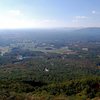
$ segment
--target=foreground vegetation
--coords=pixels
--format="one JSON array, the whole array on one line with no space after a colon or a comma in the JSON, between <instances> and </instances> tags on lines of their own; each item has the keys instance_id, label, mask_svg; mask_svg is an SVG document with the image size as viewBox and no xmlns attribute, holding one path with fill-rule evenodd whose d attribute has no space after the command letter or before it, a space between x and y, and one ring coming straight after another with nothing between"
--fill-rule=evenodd
<instances>
[{"instance_id":1,"label":"foreground vegetation","mask_svg":"<svg viewBox=\"0 0 100 100\"><path fill-rule=\"evenodd\" d=\"M97 97L99 98L100 94L100 79L96 77L92 78L88 78L90 77L78 80L72 80L64 82L58 83L47 84L47 83L31 81L0 81L0 100L24 100L22 99L27 100L87 100L88 98L91 99ZM100 100L98 99L93 99L96 100Z\"/></svg>"},{"instance_id":2,"label":"foreground vegetation","mask_svg":"<svg viewBox=\"0 0 100 100\"><path fill-rule=\"evenodd\" d=\"M49 59L43 58L45 59L33 59L22 61L18 63L3 65L4 66L0 68L0 100L93 100L99 100L100 98L100 71L97 65L94 64L96 63L95 61L90 63L90 61L86 59L76 59L76 60L71 58L67 59L68 58L64 59L59 58L57 59ZM45 68L49 69L47 70L49 71L45 71Z\"/></svg>"}]
</instances>

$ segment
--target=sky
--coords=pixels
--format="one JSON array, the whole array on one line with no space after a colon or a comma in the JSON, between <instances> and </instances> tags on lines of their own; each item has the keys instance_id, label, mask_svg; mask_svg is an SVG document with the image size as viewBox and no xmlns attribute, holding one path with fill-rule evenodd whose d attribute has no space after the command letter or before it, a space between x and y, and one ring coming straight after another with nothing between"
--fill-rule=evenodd
<instances>
[{"instance_id":1,"label":"sky","mask_svg":"<svg viewBox=\"0 0 100 100\"><path fill-rule=\"evenodd\" d=\"M0 0L0 29L7 29L12 28L10 29L19 28L54 28L71 27L100 27L100 0Z\"/></svg>"}]
</instances>

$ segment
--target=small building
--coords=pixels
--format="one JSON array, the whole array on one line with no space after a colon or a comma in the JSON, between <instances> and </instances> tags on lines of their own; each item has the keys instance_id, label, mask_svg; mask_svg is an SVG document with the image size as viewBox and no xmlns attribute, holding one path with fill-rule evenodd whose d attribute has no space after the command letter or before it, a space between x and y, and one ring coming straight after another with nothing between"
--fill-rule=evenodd
<instances>
[{"instance_id":1,"label":"small building","mask_svg":"<svg viewBox=\"0 0 100 100\"><path fill-rule=\"evenodd\" d=\"M45 68L45 72L49 72L49 69Z\"/></svg>"},{"instance_id":2,"label":"small building","mask_svg":"<svg viewBox=\"0 0 100 100\"><path fill-rule=\"evenodd\" d=\"M19 55L15 58L18 60L23 60L23 59L22 55Z\"/></svg>"},{"instance_id":3,"label":"small building","mask_svg":"<svg viewBox=\"0 0 100 100\"><path fill-rule=\"evenodd\" d=\"M83 51L88 51L88 48L82 48Z\"/></svg>"}]
</instances>

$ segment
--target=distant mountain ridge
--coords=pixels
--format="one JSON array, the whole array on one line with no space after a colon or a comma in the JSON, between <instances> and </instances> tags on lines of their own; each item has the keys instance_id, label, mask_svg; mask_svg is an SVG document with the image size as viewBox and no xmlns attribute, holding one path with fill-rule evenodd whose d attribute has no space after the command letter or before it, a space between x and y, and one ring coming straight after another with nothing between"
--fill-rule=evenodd
<instances>
[{"instance_id":1,"label":"distant mountain ridge","mask_svg":"<svg viewBox=\"0 0 100 100\"><path fill-rule=\"evenodd\" d=\"M25 29L15 30L0 30L0 42L2 41L4 42L5 40L5 42L14 40L18 39L21 40L19 39L24 40L28 39L30 40L45 41L52 41L56 40L63 41L100 41L100 28L98 27L89 27L91 28L87 28L73 29L75 28L70 29L66 28L62 29L27 29L23 30Z\"/></svg>"}]
</instances>

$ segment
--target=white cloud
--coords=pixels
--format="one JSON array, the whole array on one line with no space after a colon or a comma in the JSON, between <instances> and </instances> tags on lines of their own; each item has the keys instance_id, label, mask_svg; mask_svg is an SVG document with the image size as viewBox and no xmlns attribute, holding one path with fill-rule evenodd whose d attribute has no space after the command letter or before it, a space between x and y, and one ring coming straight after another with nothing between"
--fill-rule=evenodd
<instances>
[{"instance_id":1,"label":"white cloud","mask_svg":"<svg viewBox=\"0 0 100 100\"><path fill-rule=\"evenodd\" d=\"M9 16L20 16L24 14L19 10L9 10L8 13Z\"/></svg>"},{"instance_id":2,"label":"white cloud","mask_svg":"<svg viewBox=\"0 0 100 100\"><path fill-rule=\"evenodd\" d=\"M66 22L64 21L52 19L37 19L33 17L34 18L30 18L27 14L26 16L21 10L9 10L9 11L2 13L0 13L0 28L46 28L61 27L65 27L66 26Z\"/></svg>"},{"instance_id":3,"label":"white cloud","mask_svg":"<svg viewBox=\"0 0 100 100\"><path fill-rule=\"evenodd\" d=\"M75 19L85 19L89 17L86 16L75 16Z\"/></svg>"},{"instance_id":4,"label":"white cloud","mask_svg":"<svg viewBox=\"0 0 100 100\"><path fill-rule=\"evenodd\" d=\"M4 12L0 13L0 28L45 28L60 27L65 27L66 23L66 22L58 20L52 19L37 19L33 17L34 18L30 18L27 14L26 16L21 10L11 10Z\"/></svg>"},{"instance_id":5,"label":"white cloud","mask_svg":"<svg viewBox=\"0 0 100 100\"><path fill-rule=\"evenodd\" d=\"M45 28L60 27L65 26L64 22L51 19L44 19L38 20L40 19L33 19L35 18L31 19L24 15L22 17L21 14L23 14L18 11L10 11L10 14L6 13L8 14L0 15L0 28Z\"/></svg>"},{"instance_id":6,"label":"white cloud","mask_svg":"<svg viewBox=\"0 0 100 100\"><path fill-rule=\"evenodd\" d=\"M74 18L73 16L72 22L75 23L80 23L82 21L87 19L89 17L85 16L75 16Z\"/></svg>"}]
</instances>

